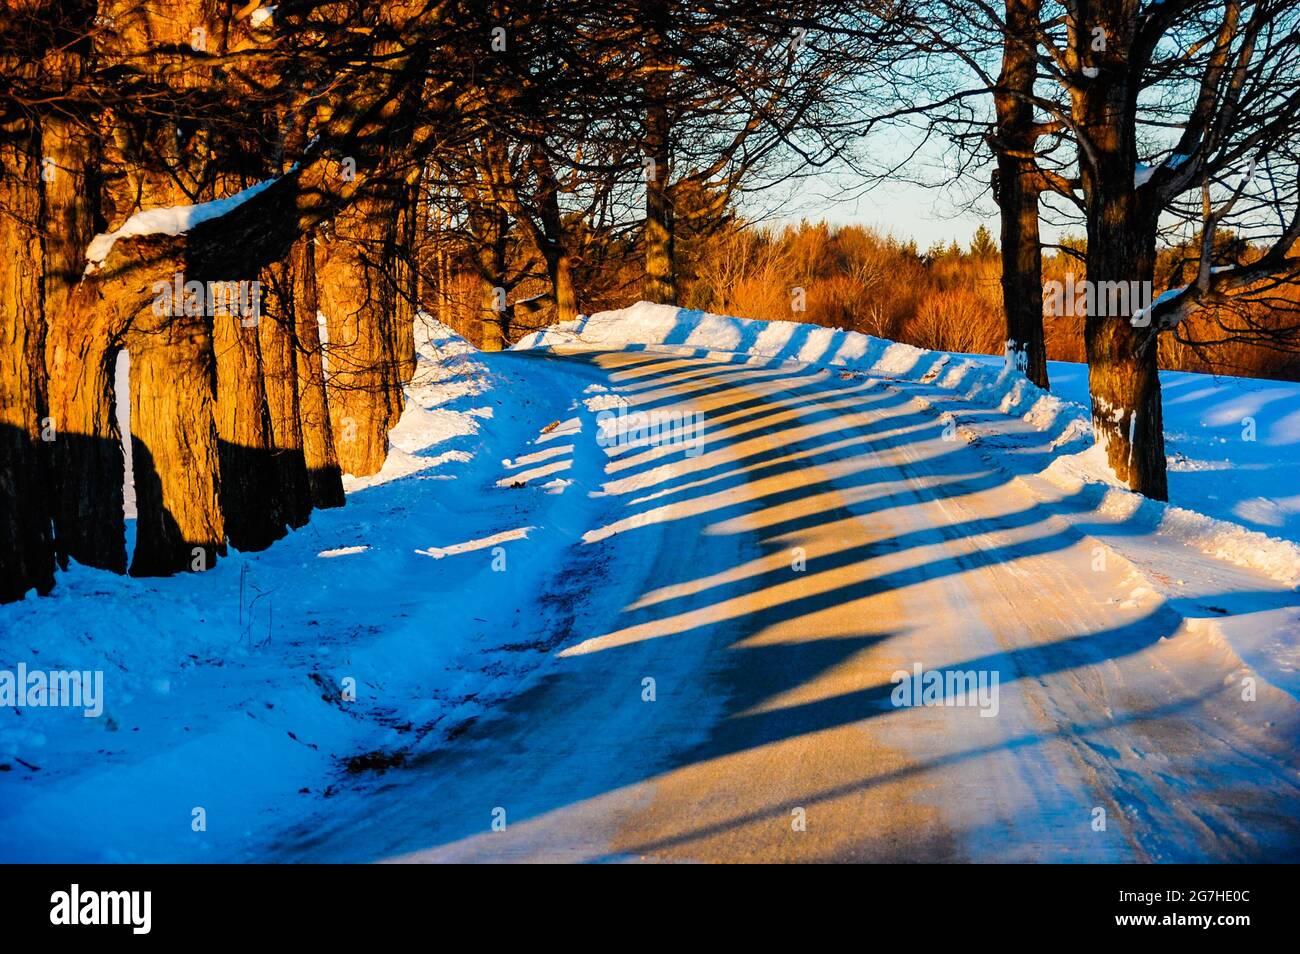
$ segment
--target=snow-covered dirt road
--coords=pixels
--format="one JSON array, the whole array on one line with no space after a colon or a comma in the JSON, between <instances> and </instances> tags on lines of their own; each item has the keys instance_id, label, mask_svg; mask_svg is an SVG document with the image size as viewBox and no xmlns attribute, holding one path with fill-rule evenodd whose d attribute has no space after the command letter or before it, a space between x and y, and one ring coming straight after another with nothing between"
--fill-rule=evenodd
<instances>
[{"instance_id":1,"label":"snow-covered dirt road","mask_svg":"<svg viewBox=\"0 0 1300 954\"><path fill-rule=\"evenodd\" d=\"M544 569L543 602L564 624L541 667L514 693L440 744L379 775L362 775L353 797L316 801L311 816L251 836L236 855L273 860L890 860L1067 861L1296 859L1300 854L1300 704L1267 639L1296 631L1295 592L1267 578L1098 516L1081 496L1013 478L991 452L959 437L924 385L811 366L676 355L647 350L564 350L492 357L525 380L536 367L586 401L564 439L518 449L515 483L576 480L531 539L562 538ZM599 415L610 435L639 411L682 426L669 439L596 441Z\"/></svg>"}]
</instances>

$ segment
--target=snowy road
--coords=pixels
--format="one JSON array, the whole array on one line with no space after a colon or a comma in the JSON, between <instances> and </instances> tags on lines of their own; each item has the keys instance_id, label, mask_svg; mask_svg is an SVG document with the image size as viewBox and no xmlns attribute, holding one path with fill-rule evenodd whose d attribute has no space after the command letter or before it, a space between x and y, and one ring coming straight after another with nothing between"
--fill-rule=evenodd
<instances>
[{"instance_id":1,"label":"snowy road","mask_svg":"<svg viewBox=\"0 0 1300 954\"><path fill-rule=\"evenodd\" d=\"M1255 610L1293 605L1294 593L1196 555L1165 551L1157 575L1182 587L1181 599L1168 601L1061 501L1045 501L960 440L901 383L801 366L765 366L634 351L498 356L515 367L568 365L576 398L595 381L636 409L704 414L704 446L596 447L591 410L573 454L603 463L603 495L587 501L583 527L541 528L573 535L569 562L554 567L548 600L571 610L572 631L540 673L487 719L474 723L448 745L369 782L371 791L275 836L254 855L285 860L1110 860L1295 859L1300 852L1300 783L1295 748L1300 704L1245 665L1215 627L1244 592ZM941 671L948 685L938 705L895 706L896 671ZM961 694L964 675L995 694Z\"/></svg>"}]
</instances>

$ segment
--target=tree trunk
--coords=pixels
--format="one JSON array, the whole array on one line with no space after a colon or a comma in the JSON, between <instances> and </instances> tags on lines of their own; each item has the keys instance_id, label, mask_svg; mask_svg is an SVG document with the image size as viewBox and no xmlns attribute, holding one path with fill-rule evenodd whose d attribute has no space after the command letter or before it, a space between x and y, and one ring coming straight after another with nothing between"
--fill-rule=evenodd
<instances>
[{"instance_id":1,"label":"tree trunk","mask_svg":"<svg viewBox=\"0 0 1300 954\"><path fill-rule=\"evenodd\" d=\"M68 560L121 573L126 571L125 524L122 513L123 466L121 440L113 413L113 363L122 340L112 332L112 310L95 294L73 295L85 264L85 245L95 232L99 214L98 141L70 114L53 112L42 117L44 207L42 215L44 270L42 294L31 299L44 311L45 338L29 365L35 373L47 372L48 433L54 440L47 446L48 486L44 493L52 522L57 558L65 568ZM53 11L52 21L65 31L60 43L44 52L41 69L50 83L73 84L82 73L86 44L71 41L84 34L95 6L81 6ZM39 498L30 498L22 506L40 507Z\"/></svg>"},{"instance_id":2,"label":"tree trunk","mask_svg":"<svg viewBox=\"0 0 1300 954\"><path fill-rule=\"evenodd\" d=\"M666 76L655 78L649 85L651 106L647 111L645 147L646 153L646 212L643 237L645 248L645 273L643 297L653 303L677 305L678 294L674 264L674 213L669 186L671 143L670 120L666 103L668 84Z\"/></svg>"},{"instance_id":3,"label":"tree trunk","mask_svg":"<svg viewBox=\"0 0 1300 954\"><path fill-rule=\"evenodd\" d=\"M1135 182L1137 151L1135 118L1137 90L1127 82L1126 56L1133 26L1122 5L1099 8L1109 44L1099 53L1099 76L1086 80L1075 98L1075 114L1085 133L1089 148L1081 154L1081 173L1087 208L1087 280L1095 295L1084 322L1094 431L1117 477L1132 490L1160 501L1168 498L1160 386L1157 362L1157 332L1152 328L1134 327L1133 316L1141 304L1128 299L1126 313L1112 315L1101 290L1115 283L1149 292L1154 274L1158 210Z\"/></svg>"},{"instance_id":4,"label":"tree trunk","mask_svg":"<svg viewBox=\"0 0 1300 954\"><path fill-rule=\"evenodd\" d=\"M485 351L501 351L507 347L510 339L512 313L507 299L508 237L509 220L504 208L485 208L471 214L471 227L473 232L476 259L480 281L482 340L481 348Z\"/></svg>"},{"instance_id":5,"label":"tree trunk","mask_svg":"<svg viewBox=\"0 0 1300 954\"><path fill-rule=\"evenodd\" d=\"M219 495L219 447L214 422L214 380L212 326L206 316L156 316L148 308L135 315L127 341L131 357L131 419L133 468L137 505L137 539L130 572L134 576L152 576L210 569L224 549L225 526Z\"/></svg>"},{"instance_id":6,"label":"tree trunk","mask_svg":"<svg viewBox=\"0 0 1300 954\"><path fill-rule=\"evenodd\" d=\"M127 322L118 311L144 306L148 289L113 289L108 294L92 282L75 285L64 302L46 302L48 321L45 355L48 377L49 415L58 435L51 447L50 471L56 554L65 569L70 558L81 564L122 573L126 571L125 530L123 507L124 458L114 410L114 363Z\"/></svg>"},{"instance_id":7,"label":"tree trunk","mask_svg":"<svg viewBox=\"0 0 1300 954\"><path fill-rule=\"evenodd\" d=\"M552 291L556 322L574 321L578 314L577 298L572 275L572 256L567 245L563 219L558 199L559 184L550 162L541 147L533 149L533 165L538 184L538 228L534 228L534 237L546 264Z\"/></svg>"},{"instance_id":8,"label":"tree trunk","mask_svg":"<svg viewBox=\"0 0 1300 954\"><path fill-rule=\"evenodd\" d=\"M124 339L131 356L131 447L137 511L136 543L130 571L133 576L165 575L210 569L218 555L225 555L224 534L232 530L232 543L244 550L249 542L243 530L252 518L238 508L241 495L228 493L229 484L238 482L230 470L238 462L225 450L232 436L216 425L218 406L243 406L255 398L244 392L226 393L227 383L219 387L218 366L242 355L236 346L218 362L214 354L214 325L238 325L237 318L155 314L151 304L128 316L130 327ZM190 281L193 276L180 265L171 280ZM260 501L249 501L250 511L257 514Z\"/></svg>"},{"instance_id":9,"label":"tree trunk","mask_svg":"<svg viewBox=\"0 0 1300 954\"><path fill-rule=\"evenodd\" d=\"M1000 155L997 160L998 192L1001 226L1001 283L1006 324L1006 359L1042 389L1049 386L1044 334L1041 252L1039 233L1039 193L1029 182L1019 160Z\"/></svg>"},{"instance_id":10,"label":"tree trunk","mask_svg":"<svg viewBox=\"0 0 1300 954\"><path fill-rule=\"evenodd\" d=\"M1151 328L1135 328L1130 314L1105 315L1095 306L1085 319L1085 345L1088 362L1093 424L1097 440L1106 448L1108 461L1116 476L1132 490L1154 499L1166 500L1168 495L1161 394L1157 358L1157 333ZM1108 282L1152 282L1154 275L1156 222L1154 216L1138 206L1130 188L1127 195L1100 195L1095 203L1097 214L1089 214L1087 276L1093 290Z\"/></svg>"},{"instance_id":11,"label":"tree trunk","mask_svg":"<svg viewBox=\"0 0 1300 954\"><path fill-rule=\"evenodd\" d=\"M389 322L385 315L385 283L393 280L382 273L387 203L367 199L337 217L323 262L318 262L318 286L320 306L327 319L327 393L335 446L342 471L357 476L375 474L382 466L387 454L387 434L392 418L394 372Z\"/></svg>"},{"instance_id":12,"label":"tree trunk","mask_svg":"<svg viewBox=\"0 0 1300 954\"><path fill-rule=\"evenodd\" d=\"M0 603L20 599L32 587L44 595L53 587L54 556L41 437L47 411L44 381L42 291L43 259L39 228L41 213L41 168L38 132L29 122L20 121L0 128L0 246L6 253L0 268L0 498L6 502L0 514Z\"/></svg>"},{"instance_id":13,"label":"tree trunk","mask_svg":"<svg viewBox=\"0 0 1300 954\"><path fill-rule=\"evenodd\" d=\"M572 256L566 244L558 204L553 193L545 200L542 212L543 236L542 251L547 267L555 308L555 321L560 322L572 321L578 317L577 296L572 273Z\"/></svg>"},{"instance_id":14,"label":"tree trunk","mask_svg":"<svg viewBox=\"0 0 1300 954\"><path fill-rule=\"evenodd\" d=\"M279 514L289 526L295 528L305 525L310 517L312 502L304 451L295 356L295 329L296 281L293 273L298 264L292 255L287 262L269 267L263 282L262 313L258 326L261 366L273 448L273 458Z\"/></svg>"},{"instance_id":15,"label":"tree trunk","mask_svg":"<svg viewBox=\"0 0 1300 954\"><path fill-rule=\"evenodd\" d=\"M317 509L343 506L345 500L330 420L319 332L319 315L315 266L315 237L309 234L295 242L291 255L294 281L295 355L300 423L304 461L308 475L312 503Z\"/></svg>"},{"instance_id":16,"label":"tree trunk","mask_svg":"<svg viewBox=\"0 0 1300 954\"><path fill-rule=\"evenodd\" d=\"M1008 360L1040 388L1049 387L1043 323L1039 195L1034 150L1036 143L1032 102L1027 98L1033 94L1037 63L1034 55L1037 47L1033 32L1038 26L1039 0L1006 0L1007 25L1002 70L994 97L997 115L995 197L1000 209L1002 275L1001 279L1006 325L1006 351Z\"/></svg>"},{"instance_id":17,"label":"tree trunk","mask_svg":"<svg viewBox=\"0 0 1300 954\"><path fill-rule=\"evenodd\" d=\"M550 265L551 279L555 297L556 320L562 322L576 320L579 312L576 292L572 274L572 258L567 249L562 248L555 257L554 263Z\"/></svg>"},{"instance_id":18,"label":"tree trunk","mask_svg":"<svg viewBox=\"0 0 1300 954\"><path fill-rule=\"evenodd\" d=\"M213 345L216 356L217 403L214 409L220 461L220 499L228 541L240 551L262 550L285 535L286 519L280 508L279 474L274 458L275 448L264 383L259 341L261 318L250 328L236 315L220 314L213 318Z\"/></svg>"}]
</instances>

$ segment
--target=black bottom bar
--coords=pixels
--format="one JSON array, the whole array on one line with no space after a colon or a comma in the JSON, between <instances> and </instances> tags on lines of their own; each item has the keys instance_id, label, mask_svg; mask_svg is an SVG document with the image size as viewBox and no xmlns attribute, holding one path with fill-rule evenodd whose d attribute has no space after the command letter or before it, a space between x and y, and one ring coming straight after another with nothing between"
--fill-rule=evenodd
<instances>
[{"instance_id":1,"label":"black bottom bar","mask_svg":"<svg viewBox=\"0 0 1300 954\"><path fill-rule=\"evenodd\" d=\"M1030 928L1038 939L1123 938L1180 939L1194 933L1229 943L1259 930L1291 929L1295 917L1290 866L980 866L929 866L775 872L605 874L590 882L586 873L432 871L406 866L10 866L0 904L0 919L7 941L35 934L51 939L75 933L79 941L145 939L217 941L277 938L335 943L348 938L371 941L408 935L451 941L446 931L457 927L495 939L507 932L539 940L563 922L569 934L621 923L629 929L628 943L702 917L732 939L754 933L761 938L776 920L822 933L836 923L877 943L883 936L972 943L992 929L1006 941Z\"/></svg>"}]
</instances>

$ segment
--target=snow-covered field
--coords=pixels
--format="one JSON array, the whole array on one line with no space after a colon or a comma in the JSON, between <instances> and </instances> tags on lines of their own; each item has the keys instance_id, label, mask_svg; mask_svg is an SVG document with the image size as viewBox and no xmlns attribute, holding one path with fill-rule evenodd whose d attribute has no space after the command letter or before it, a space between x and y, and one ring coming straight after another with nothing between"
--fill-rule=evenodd
<instances>
[{"instance_id":1,"label":"snow-covered field","mask_svg":"<svg viewBox=\"0 0 1300 954\"><path fill-rule=\"evenodd\" d=\"M1172 505L1147 502L1113 486L1089 445L1084 369L1053 364L1050 395L986 358L946 355L808 325L752 322L643 303L542 332L503 355L480 355L432 321L421 322L418 370L383 473L348 483L349 500L261 554L235 554L204 575L137 581L74 567L49 598L0 607L0 668L103 670L104 714L33 707L0 709L0 860L725 857L924 857L1099 860L1294 857L1300 848L1300 619L1295 588L1300 579L1300 386L1182 374L1165 376ZM888 672L918 663L949 668L962 661L1003 678L998 718L954 710L890 710ZM640 439L626 409L685 408L666 441ZM817 839L789 843L791 806L822 820ZM1111 817L1110 836L1093 824L1098 806Z\"/></svg>"},{"instance_id":2,"label":"snow-covered field","mask_svg":"<svg viewBox=\"0 0 1300 954\"><path fill-rule=\"evenodd\" d=\"M1235 523L1271 536L1300 543L1300 383L1167 371L1161 373L1171 498L1184 508ZM1086 408L1088 404L1087 366L1062 362L1048 362L1052 394ZM1004 363L1000 357L964 356L998 368Z\"/></svg>"}]
</instances>

